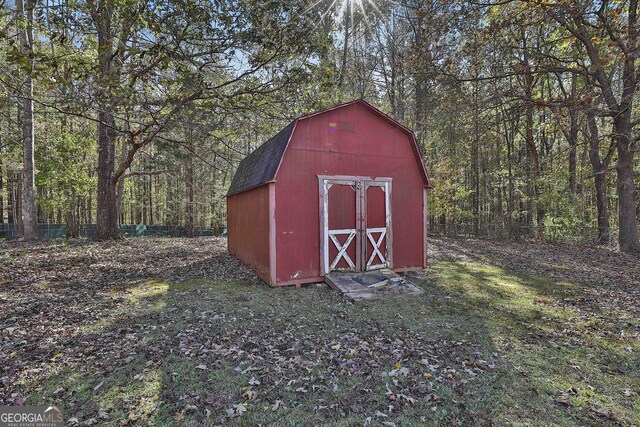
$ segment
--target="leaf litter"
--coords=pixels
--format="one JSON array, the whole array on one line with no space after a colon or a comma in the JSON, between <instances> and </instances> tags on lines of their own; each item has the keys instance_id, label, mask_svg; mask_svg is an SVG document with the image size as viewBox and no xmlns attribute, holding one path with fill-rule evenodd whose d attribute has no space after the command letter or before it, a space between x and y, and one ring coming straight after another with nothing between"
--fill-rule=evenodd
<instances>
[{"instance_id":1,"label":"leaf litter","mask_svg":"<svg viewBox=\"0 0 640 427\"><path fill-rule=\"evenodd\" d=\"M462 341L446 334L451 327L446 321L436 328L446 333L428 333L411 324L416 312L377 313L376 304L355 305L321 286L302 289L267 289L249 269L227 253L225 238L176 239L137 238L99 243L84 241L0 242L4 262L0 267L0 404L61 403L79 424L100 420L101 424L123 425L169 420L203 419L222 424L256 413L270 414L276 424L295 411L320 420L339 420L348 415L359 423L402 424L401 417L423 412L417 419L483 420L482 416L455 399L482 377L494 378L506 363L497 351L489 351L472 338ZM639 274L635 260L606 249L552 245L432 239L433 259L458 263L475 262L498 265L516 273L549 277L553 280L606 284L606 288L588 288L561 299L541 295L536 305L571 307L585 321L593 320L593 310L614 310L622 304L637 315ZM637 323L630 323L619 330L638 337ZM623 398L638 395L636 384L619 392ZM415 276L417 283L429 288L434 276ZM557 400L570 402L578 393L559 392ZM566 334L575 346L581 343L569 324ZM602 268L603 256L612 269ZM547 331L551 342L560 338ZM133 381L141 385L129 393ZM393 302L391 308L404 305Z\"/></svg>"}]
</instances>

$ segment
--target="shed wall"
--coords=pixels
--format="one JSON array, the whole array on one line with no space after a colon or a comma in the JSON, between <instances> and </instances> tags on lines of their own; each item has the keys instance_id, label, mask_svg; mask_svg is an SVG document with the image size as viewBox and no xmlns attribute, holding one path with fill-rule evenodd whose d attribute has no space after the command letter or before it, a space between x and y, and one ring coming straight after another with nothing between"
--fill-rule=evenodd
<instances>
[{"instance_id":1,"label":"shed wall","mask_svg":"<svg viewBox=\"0 0 640 427\"><path fill-rule=\"evenodd\" d=\"M253 269L264 282L271 283L270 266L270 190L274 184L270 183L235 195L229 196L227 200L228 248L230 252Z\"/></svg>"},{"instance_id":2,"label":"shed wall","mask_svg":"<svg viewBox=\"0 0 640 427\"><path fill-rule=\"evenodd\" d=\"M278 284L307 279L317 280L320 275L320 245L318 175L340 175L378 177L389 177L393 179L392 204L393 269L421 268L424 262L423 179L408 135L366 108L356 104L299 121L284 156L276 181L275 195L277 280Z\"/></svg>"}]
</instances>

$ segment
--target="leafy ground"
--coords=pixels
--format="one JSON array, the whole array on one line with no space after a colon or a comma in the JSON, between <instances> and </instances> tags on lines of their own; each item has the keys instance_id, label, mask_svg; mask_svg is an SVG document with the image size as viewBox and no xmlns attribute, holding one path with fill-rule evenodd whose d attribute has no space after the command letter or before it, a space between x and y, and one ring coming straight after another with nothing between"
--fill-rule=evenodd
<instances>
[{"instance_id":1,"label":"leafy ground","mask_svg":"<svg viewBox=\"0 0 640 427\"><path fill-rule=\"evenodd\" d=\"M431 240L431 267L412 279L426 290L424 296L353 304L323 285L271 290L225 251L225 240L212 238L188 239L135 238L113 243L55 240L38 243L0 242L0 404L61 404L72 425L201 425L503 425L640 425L640 259L603 248L529 243L503 243L473 240Z\"/></svg>"}]
</instances>

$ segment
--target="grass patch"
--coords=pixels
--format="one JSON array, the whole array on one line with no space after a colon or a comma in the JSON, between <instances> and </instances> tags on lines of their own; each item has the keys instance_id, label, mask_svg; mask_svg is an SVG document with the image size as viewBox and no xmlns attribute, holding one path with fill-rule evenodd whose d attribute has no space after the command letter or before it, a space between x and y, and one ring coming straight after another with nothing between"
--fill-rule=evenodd
<instances>
[{"instance_id":1,"label":"grass patch","mask_svg":"<svg viewBox=\"0 0 640 427\"><path fill-rule=\"evenodd\" d=\"M143 282L137 286L128 288L126 291L129 302L134 303L138 303L142 298L146 299L157 298L161 297L167 293L170 285L165 282L159 281L152 279Z\"/></svg>"}]
</instances>

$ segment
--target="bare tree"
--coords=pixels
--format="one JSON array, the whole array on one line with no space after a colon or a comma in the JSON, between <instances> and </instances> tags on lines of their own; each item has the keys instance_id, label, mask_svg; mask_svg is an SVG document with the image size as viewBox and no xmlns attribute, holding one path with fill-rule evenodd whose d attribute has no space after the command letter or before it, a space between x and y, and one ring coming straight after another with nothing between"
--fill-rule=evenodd
<instances>
[{"instance_id":1,"label":"bare tree","mask_svg":"<svg viewBox=\"0 0 640 427\"><path fill-rule=\"evenodd\" d=\"M38 238L35 180L34 153L34 121L33 82L32 73L34 64L33 45L33 30L34 0L16 0L16 7L19 18L19 31L20 53L26 61L24 82L21 89L22 125L23 171L22 212L22 223L21 234L27 240L32 240Z\"/></svg>"}]
</instances>

